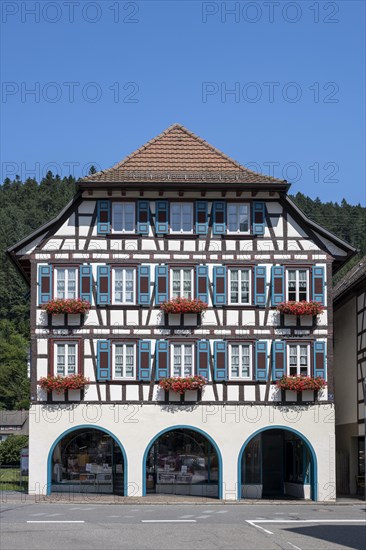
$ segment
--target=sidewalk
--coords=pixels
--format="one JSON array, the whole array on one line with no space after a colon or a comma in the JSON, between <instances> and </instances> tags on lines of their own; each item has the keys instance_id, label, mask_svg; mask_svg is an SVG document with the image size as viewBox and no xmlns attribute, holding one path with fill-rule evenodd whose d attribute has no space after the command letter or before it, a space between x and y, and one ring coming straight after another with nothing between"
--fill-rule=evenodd
<instances>
[{"instance_id":1,"label":"sidewalk","mask_svg":"<svg viewBox=\"0 0 366 550\"><path fill-rule=\"evenodd\" d=\"M271 500L263 499L259 500L249 499L237 501L235 500L220 500L213 498L184 496L182 495L148 495L144 497L125 497L116 495L78 494L63 494L61 493L48 496L40 495L30 495L23 493L17 493L13 491L2 491L0 496L2 503L11 502L30 503L71 504L102 504L109 505L113 504L140 505L217 505L269 505L320 505L356 505L366 501L360 497L344 497L340 498L335 501L321 502L316 502L309 500L294 500L290 499L282 500Z\"/></svg>"}]
</instances>

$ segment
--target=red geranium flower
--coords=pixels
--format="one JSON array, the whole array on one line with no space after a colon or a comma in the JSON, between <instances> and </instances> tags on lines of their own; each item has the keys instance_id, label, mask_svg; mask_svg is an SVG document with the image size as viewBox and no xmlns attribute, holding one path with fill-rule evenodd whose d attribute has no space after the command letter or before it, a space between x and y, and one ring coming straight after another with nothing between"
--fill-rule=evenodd
<instances>
[{"instance_id":1,"label":"red geranium flower","mask_svg":"<svg viewBox=\"0 0 366 550\"><path fill-rule=\"evenodd\" d=\"M91 306L89 302L80 298L76 299L65 299L55 298L46 303L42 305L42 309L51 314L61 314L65 313L74 314L84 314L89 310Z\"/></svg>"},{"instance_id":2,"label":"red geranium flower","mask_svg":"<svg viewBox=\"0 0 366 550\"><path fill-rule=\"evenodd\" d=\"M159 386L163 388L166 392L170 390L176 393L183 394L189 390L196 390L200 389L206 385L207 381L204 377L200 375L188 377L176 377L164 378L159 382Z\"/></svg>"},{"instance_id":3,"label":"red geranium flower","mask_svg":"<svg viewBox=\"0 0 366 550\"><path fill-rule=\"evenodd\" d=\"M208 308L208 304L199 299L190 299L182 297L179 297L165 302L161 305L161 309L166 313L178 314L185 313L202 313Z\"/></svg>"},{"instance_id":4,"label":"red geranium flower","mask_svg":"<svg viewBox=\"0 0 366 550\"><path fill-rule=\"evenodd\" d=\"M74 374L65 376L58 375L54 376L50 375L46 377L42 377L38 382L41 388L48 392L55 391L58 393L62 393L67 390L80 389L84 388L85 386L89 384L89 379L80 374Z\"/></svg>"},{"instance_id":5,"label":"red geranium flower","mask_svg":"<svg viewBox=\"0 0 366 550\"><path fill-rule=\"evenodd\" d=\"M277 310L284 314L295 315L299 316L306 315L310 315L314 316L320 314L324 311L324 306L320 302L312 301L286 301L281 303L277 306Z\"/></svg>"}]
</instances>

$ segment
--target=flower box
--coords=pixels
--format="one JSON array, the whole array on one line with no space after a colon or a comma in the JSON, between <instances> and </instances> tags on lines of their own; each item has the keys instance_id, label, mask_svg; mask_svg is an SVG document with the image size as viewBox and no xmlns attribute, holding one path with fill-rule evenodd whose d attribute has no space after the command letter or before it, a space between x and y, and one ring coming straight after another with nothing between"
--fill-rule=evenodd
<instances>
[{"instance_id":1,"label":"flower box","mask_svg":"<svg viewBox=\"0 0 366 550\"><path fill-rule=\"evenodd\" d=\"M79 374L73 374L75 375L62 376L58 375L54 376L50 375L46 377L42 377L38 382L41 388L48 392L54 391L59 394L64 392L68 390L75 390L82 389L89 384L89 379Z\"/></svg>"},{"instance_id":2,"label":"flower box","mask_svg":"<svg viewBox=\"0 0 366 550\"><path fill-rule=\"evenodd\" d=\"M46 303L42 305L42 310L46 311L47 313L52 315L65 314L85 314L91 307L89 302L85 300L77 299L65 299L55 298Z\"/></svg>"},{"instance_id":3,"label":"flower box","mask_svg":"<svg viewBox=\"0 0 366 550\"><path fill-rule=\"evenodd\" d=\"M208 304L198 299L191 299L179 297L165 302L161 305L161 309L168 314L202 314L208 308Z\"/></svg>"},{"instance_id":4,"label":"flower box","mask_svg":"<svg viewBox=\"0 0 366 550\"><path fill-rule=\"evenodd\" d=\"M305 390L309 390L318 391L326 386L326 382L323 378L319 377L301 376L284 376L275 384L282 390L286 390L293 391L299 393Z\"/></svg>"},{"instance_id":5,"label":"flower box","mask_svg":"<svg viewBox=\"0 0 366 550\"><path fill-rule=\"evenodd\" d=\"M287 315L302 316L315 316L321 314L324 310L324 306L320 302L310 301L288 301L280 303L277 307L277 310L283 314Z\"/></svg>"},{"instance_id":6,"label":"flower box","mask_svg":"<svg viewBox=\"0 0 366 550\"><path fill-rule=\"evenodd\" d=\"M166 391L171 391L183 395L187 391L195 390L199 390L203 388L207 384L207 380L202 376L198 375L199 376L183 377L175 377L165 378L160 381L158 385Z\"/></svg>"}]
</instances>

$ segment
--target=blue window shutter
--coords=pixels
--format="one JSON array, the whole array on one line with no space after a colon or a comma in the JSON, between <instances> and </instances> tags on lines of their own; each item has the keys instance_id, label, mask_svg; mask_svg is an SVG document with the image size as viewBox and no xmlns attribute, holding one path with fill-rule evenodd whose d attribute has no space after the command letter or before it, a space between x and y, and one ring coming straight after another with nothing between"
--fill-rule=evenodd
<instances>
[{"instance_id":1,"label":"blue window shutter","mask_svg":"<svg viewBox=\"0 0 366 550\"><path fill-rule=\"evenodd\" d=\"M255 266L254 271L254 295L255 305L265 307L266 303L266 267L260 266Z\"/></svg>"},{"instance_id":2,"label":"blue window shutter","mask_svg":"<svg viewBox=\"0 0 366 550\"><path fill-rule=\"evenodd\" d=\"M271 284L272 300L272 304L274 307L285 300L285 275L283 266L272 266L271 271Z\"/></svg>"},{"instance_id":3,"label":"blue window shutter","mask_svg":"<svg viewBox=\"0 0 366 550\"><path fill-rule=\"evenodd\" d=\"M102 266L97 266L97 305L109 305L111 301L110 298L110 286L111 288L110 279L110 267L106 265Z\"/></svg>"},{"instance_id":4,"label":"blue window shutter","mask_svg":"<svg viewBox=\"0 0 366 550\"><path fill-rule=\"evenodd\" d=\"M168 341L162 340L156 340L156 351L155 355L156 359L156 380L161 380L161 379L169 377L169 345Z\"/></svg>"},{"instance_id":5,"label":"blue window shutter","mask_svg":"<svg viewBox=\"0 0 366 550\"><path fill-rule=\"evenodd\" d=\"M196 267L196 297L206 303L208 303L208 265L200 265Z\"/></svg>"},{"instance_id":6,"label":"blue window shutter","mask_svg":"<svg viewBox=\"0 0 366 550\"><path fill-rule=\"evenodd\" d=\"M252 210L252 233L256 235L264 235L265 225L265 202L261 201L253 201Z\"/></svg>"},{"instance_id":7,"label":"blue window shutter","mask_svg":"<svg viewBox=\"0 0 366 550\"><path fill-rule=\"evenodd\" d=\"M91 303L92 301L92 265L80 265L79 281L80 289L79 294L80 298L87 301Z\"/></svg>"},{"instance_id":8,"label":"blue window shutter","mask_svg":"<svg viewBox=\"0 0 366 550\"><path fill-rule=\"evenodd\" d=\"M314 341L314 377L321 377L326 379L326 341Z\"/></svg>"},{"instance_id":9,"label":"blue window shutter","mask_svg":"<svg viewBox=\"0 0 366 550\"><path fill-rule=\"evenodd\" d=\"M111 379L110 353L110 342L107 340L97 340L97 377L98 381L107 381Z\"/></svg>"},{"instance_id":10,"label":"blue window shutter","mask_svg":"<svg viewBox=\"0 0 366 550\"><path fill-rule=\"evenodd\" d=\"M213 201L213 234L218 235L226 233L226 203L223 201Z\"/></svg>"},{"instance_id":11,"label":"blue window shutter","mask_svg":"<svg viewBox=\"0 0 366 550\"><path fill-rule=\"evenodd\" d=\"M150 227L150 212L149 201L143 200L139 200L137 204L137 233L144 235L148 235Z\"/></svg>"},{"instance_id":12,"label":"blue window shutter","mask_svg":"<svg viewBox=\"0 0 366 550\"><path fill-rule=\"evenodd\" d=\"M164 265L156 265L155 268L155 301L157 305L159 305L168 300L168 266Z\"/></svg>"},{"instance_id":13,"label":"blue window shutter","mask_svg":"<svg viewBox=\"0 0 366 550\"><path fill-rule=\"evenodd\" d=\"M284 341L278 340L274 340L272 347L272 379L277 380L281 378L286 374L286 345Z\"/></svg>"},{"instance_id":14,"label":"blue window shutter","mask_svg":"<svg viewBox=\"0 0 366 550\"><path fill-rule=\"evenodd\" d=\"M110 200L106 199L107 200L97 200L97 231L98 235L108 234L110 233L111 217L111 212Z\"/></svg>"},{"instance_id":15,"label":"blue window shutter","mask_svg":"<svg viewBox=\"0 0 366 550\"><path fill-rule=\"evenodd\" d=\"M256 380L263 381L267 380L268 366L268 351L267 341L263 340L258 340L260 341L256 341L255 350L255 376Z\"/></svg>"},{"instance_id":16,"label":"blue window shutter","mask_svg":"<svg viewBox=\"0 0 366 550\"><path fill-rule=\"evenodd\" d=\"M208 231L208 201L196 201L196 221L195 225L196 229L196 234L201 235L206 235Z\"/></svg>"},{"instance_id":17,"label":"blue window shutter","mask_svg":"<svg viewBox=\"0 0 366 550\"><path fill-rule=\"evenodd\" d=\"M151 377L151 340L139 340L139 372L138 376L139 380L145 381L149 381Z\"/></svg>"},{"instance_id":18,"label":"blue window shutter","mask_svg":"<svg viewBox=\"0 0 366 550\"><path fill-rule=\"evenodd\" d=\"M157 200L156 203L156 218L155 222L156 228L156 234L163 234L168 233L168 200Z\"/></svg>"},{"instance_id":19,"label":"blue window shutter","mask_svg":"<svg viewBox=\"0 0 366 550\"><path fill-rule=\"evenodd\" d=\"M312 282L313 300L320 303L325 304L325 280L324 267L313 267L312 272Z\"/></svg>"},{"instance_id":20,"label":"blue window shutter","mask_svg":"<svg viewBox=\"0 0 366 550\"><path fill-rule=\"evenodd\" d=\"M222 340L223 341L214 341L214 373L215 381L220 382L227 380L227 342Z\"/></svg>"},{"instance_id":21,"label":"blue window shutter","mask_svg":"<svg viewBox=\"0 0 366 550\"><path fill-rule=\"evenodd\" d=\"M39 306L48 302L52 299L52 265L40 265L38 268L38 283L39 287L38 296L38 300Z\"/></svg>"},{"instance_id":22,"label":"blue window shutter","mask_svg":"<svg viewBox=\"0 0 366 550\"><path fill-rule=\"evenodd\" d=\"M150 302L150 265L140 265L138 268L138 305L149 306Z\"/></svg>"},{"instance_id":23,"label":"blue window shutter","mask_svg":"<svg viewBox=\"0 0 366 550\"><path fill-rule=\"evenodd\" d=\"M213 297L214 305L220 306L221 305L225 305L227 302L227 270L225 266L214 266L213 271Z\"/></svg>"},{"instance_id":24,"label":"blue window shutter","mask_svg":"<svg viewBox=\"0 0 366 550\"><path fill-rule=\"evenodd\" d=\"M204 377L208 380L210 379L210 344L208 340L199 340L197 343L197 375L200 375Z\"/></svg>"}]
</instances>

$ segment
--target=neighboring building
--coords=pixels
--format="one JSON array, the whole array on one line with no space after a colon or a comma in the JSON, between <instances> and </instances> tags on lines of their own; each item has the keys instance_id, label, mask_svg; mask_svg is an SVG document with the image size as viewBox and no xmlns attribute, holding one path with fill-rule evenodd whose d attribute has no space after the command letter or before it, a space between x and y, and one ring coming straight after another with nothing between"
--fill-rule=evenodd
<instances>
[{"instance_id":1,"label":"neighboring building","mask_svg":"<svg viewBox=\"0 0 366 550\"><path fill-rule=\"evenodd\" d=\"M180 125L174 125L115 166L81 180L76 196L55 219L7 251L31 287L31 339L30 492L91 491L137 496L155 492L214 496L227 499L293 496L323 501L335 498L335 444L333 398L333 343L332 276L355 252L353 248L304 216L287 195L290 184L246 169ZM280 393L275 382L287 372L327 377L328 387L317 396L312 391ZM68 374L83 373L91 380L85 391L74 390L61 394L42 391L37 381L48 374ZM200 373L210 381L202 391L190 391L183 395L162 391L157 382L171 375L187 376ZM275 306L285 300L319 300L326 309L317 319L281 316ZM88 315L48 315L40 308L54 297L71 298L79 297L92 302ZM204 315L162 315L161 303L174 297L199 298L210 305Z\"/></svg>"},{"instance_id":2,"label":"neighboring building","mask_svg":"<svg viewBox=\"0 0 366 550\"><path fill-rule=\"evenodd\" d=\"M342 494L354 494L364 492L365 481L365 400L366 356L366 256L355 265L334 288L334 367L336 415L335 413L336 431L337 471L337 493Z\"/></svg>"},{"instance_id":3,"label":"neighboring building","mask_svg":"<svg viewBox=\"0 0 366 550\"><path fill-rule=\"evenodd\" d=\"M29 435L29 424L28 419L29 415L28 411L22 410L0 410L0 442L4 440L11 435Z\"/></svg>"}]
</instances>

